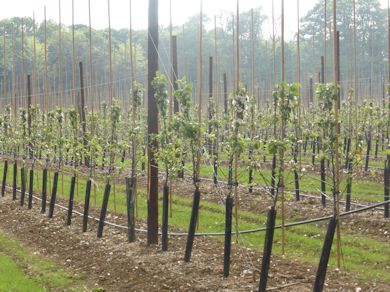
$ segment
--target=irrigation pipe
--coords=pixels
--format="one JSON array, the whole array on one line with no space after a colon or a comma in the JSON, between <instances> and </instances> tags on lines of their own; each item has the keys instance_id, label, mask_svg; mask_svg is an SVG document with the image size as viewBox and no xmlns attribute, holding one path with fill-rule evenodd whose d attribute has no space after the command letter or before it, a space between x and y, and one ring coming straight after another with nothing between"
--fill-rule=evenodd
<instances>
[{"instance_id":1,"label":"irrigation pipe","mask_svg":"<svg viewBox=\"0 0 390 292\"><path fill-rule=\"evenodd\" d=\"M327 216L290 223L284 225L285 229L286 228L303 225L313 223L324 221L331 219L334 216L332 215ZM386 204L390 204L390 200L382 202L373 205L350 211L340 213L338 217L343 217L357 213L359 213L373 209L382 206ZM232 232L232 234L248 234L266 231L267 229L265 226L264 228L250 229L237 232ZM195 236L200 237L206 237L225 236L225 232L212 232L210 233L196 233ZM123 225L116 224L108 221L104 221L105 224L114 227L122 229L128 229L128 227ZM168 235L171 236L186 236L189 234L182 232L169 232ZM68 208L57 203L54 205L63 210L68 210ZM147 231L146 229L136 228L134 229L139 232L146 233ZM73 211L73 213L78 215L83 216L83 213L77 211ZM88 216L89 218L99 222L99 218ZM42 199L33 195L32 197L37 200L41 201ZM281 229L281 225L278 225L273 228L276 229ZM7 189L13 189L10 186L6 186ZM21 193L21 191L17 188L17 192ZM27 191L25 195L30 195ZM160 231L158 235L161 235Z\"/></svg>"}]
</instances>

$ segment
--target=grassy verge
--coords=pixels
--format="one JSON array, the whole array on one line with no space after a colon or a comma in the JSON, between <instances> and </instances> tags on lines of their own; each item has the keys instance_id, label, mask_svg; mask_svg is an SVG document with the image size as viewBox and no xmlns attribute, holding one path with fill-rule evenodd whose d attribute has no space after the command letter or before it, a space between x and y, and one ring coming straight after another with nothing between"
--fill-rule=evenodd
<instances>
[{"instance_id":1,"label":"grassy verge","mask_svg":"<svg viewBox=\"0 0 390 292\"><path fill-rule=\"evenodd\" d=\"M42 291L55 290L82 291L85 289L81 284L81 278L73 276L68 274L52 261L44 257L33 254L4 232L0 230L0 291Z\"/></svg>"}]
</instances>

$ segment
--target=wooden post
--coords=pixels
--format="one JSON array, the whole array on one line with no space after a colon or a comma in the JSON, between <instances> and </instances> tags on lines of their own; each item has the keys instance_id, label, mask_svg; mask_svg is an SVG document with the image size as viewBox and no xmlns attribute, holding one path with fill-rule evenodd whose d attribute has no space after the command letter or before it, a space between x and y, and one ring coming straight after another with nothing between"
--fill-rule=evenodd
<instances>
[{"instance_id":1,"label":"wooden post","mask_svg":"<svg viewBox=\"0 0 390 292\"><path fill-rule=\"evenodd\" d=\"M208 133L211 134L212 130L212 125L211 127L213 116L213 110L214 109L210 108L210 103L213 98L213 58L211 55L209 58L209 72L208 81L209 85L208 102L207 108L208 106ZM213 142L211 142L208 138L208 144L209 142L208 148L209 154L213 155ZM215 173L214 175L214 181L216 180Z\"/></svg>"},{"instance_id":2,"label":"wooden post","mask_svg":"<svg viewBox=\"0 0 390 292\"><path fill-rule=\"evenodd\" d=\"M85 103L84 83L83 64L82 62L81 62L79 62L79 71L80 77L79 75L80 81L80 107L79 112L82 125L83 135L85 139L86 126Z\"/></svg>"},{"instance_id":3,"label":"wooden post","mask_svg":"<svg viewBox=\"0 0 390 292\"><path fill-rule=\"evenodd\" d=\"M31 89L31 77L29 74L27 77L27 123L28 123L27 127L28 127L27 131L29 139L30 140L31 134L32 119L31 116L32 97L31 94L32 94ZM30 160L31 159L33 159L33 152L32 148L33 146L31 142L32 141L29 141L28 150Z\"/></svg>"},{"instance_id":4,"label":"wooden post","mask_svg":"<svg viewBox=\"0 0 390 292\"><path fill-rule=\"evenodd\" d=\"M35 17L35 13L33 13L33 76L32 74L33 78L32 94L34 98L34 105L36 105L37 104L36 89L37 74L36 69L36 30Z\"/></svg>"},{"instance_id":5,"label":"wooden post","mask_svg":"<svg viewBox=\"0 0 390 292\"><path fill-rule=\"evenodd\" d=\"M92 114L94 114L94 107L95 107L93 95L93 86L92 88L93 82L93 71L92 52L92 36L91 17L91 7L90 0L88 0L89 21L89 85L88 96L92 104L91 105ZM95 190L95 185L94 188Z\"/></svg>"},{"instance_id":6,"label":"wooden post","mask_svg":"<svg viewBox=\"0 0 390 292\"><path fill-rule=\"evenodd\" d=\"M148 227L147 240L148 244L158 244L158 165L155 156L156 143L151 140L149 135L158 134L158 127L157 108L154 96L155 92L152 83L158 69L158 37L159 39L158 30L158 0L149 0L148 50L148 128L148 133L149 137L148 142L148 180L149 186L148 191L148 212L147 221Z\"/></svg>"},{"instance_id":7,"label":"wooden post","mask_svg":"<svg viewBox=\"0 0 390 292\"><path fill-rule=\"evenodd\" d=\"M19 102L21 107L25 106L24 101L25 103L25 80L24 75L25 77L24 70L25 70L24 65L24 24L24 18L22 18L21 21L21 77L22 75L21 82L21 88L20 92L22 97L20 101Z\"/></svg>"},{"instance_id":8,"label":"wooden post","mask_svg":"<svg viewBox=\"0 0 390 292\"><path fill-rule=\"evenodd\" d=\"M274 85L275 85L277 77L276 58L276 43L275 28L275 24L274 5L274 0L272 0L272 42L273 60L273 83L271 87Z\"/></svg>"},{"instance_id":9,"label":"wooden post","mask_svg":"<svg viewBox=\"0 0 390 292\"><path fill-rule=\"evenodd\" d=\"M112 43L111 38L112 40L111 33L111 23L110 4L110 0L108 0L108 15L109 33L109 103L110 107L112 105L113 97L113 82L112 63Z\"/></svg>"},{"instance_id":10,"label":"wooden post","mask_svg":"<svg viewBox=\"0 0 390 292\"><path fill-rule=\"evenodd\" d=\"M225 72L223 75L223 88L224 92L223 90L224 102L224 113L227 114L228 110L228 99L227 82L227 77Z\"/></svg>"},{"instance_id":11,"label":"wooden post","mask_svg":"<svg viewBox=\"0 0 390 292\"><path fill-rule=\"evenodd\" d=\"M75 91L76 86L75 73L76 54L75 47L75 38L74 40L75 34L74 14L74 0L72 0L72 89L71 91L73 99L73 105L76 110L77 110L76 92Z\"/></svg>"},{"instance_id":12,"label":"wooden post","mask_svg":"<svg viewBox=\"0 0 390 292\"><path fill-rule=\"evenodd\" d=\"M313 104L314 91L313 88L313 80L314 79L310 78L309 83L309 105Z\"/></svg>"},{"instance_id":13,"label":"wooden post","mask_svg":"<svg viewBox=\"0 0 390 292\"><path fill-rule=\"evenodd\" d=\"M390 1L388 0L388 18L388 84L390 84ZM389 118L390 116L390 110L389 112Z\"/></svg>"},{"instance_id":14,"label":"wooden post","mask_svg":"<svg viewBox=\"0 0 390 292\"><path fill-rule=\"evenodd\" d=\"M178 89L178 86L176 82L178 78L178 64L177 45L177 36L173 35L175 36L172 36L172 67L173 65L172 77L173 87L174 91ZM179 110L179 106L178 102L176 98L173 99L174 105L174 113L177 113Z\"/></svg>"},{"instance_id":15,"label":"wooden post","mask_svg":"<svg viewBox=\"0 0 390 292\"><path fill-rule=\"evenodd\" d=\"M44 27L45 43L44 47L45 55L45 80L44 85L45 83L44 92L44 100L43 104L44 108L43 110L47 115L48 109L49 89L50 85L48 69L48 58L47 39L47 26L46 11L46 7L44 7Z\"/></svg>"},{"instance_id":16,"label":"wooden post","mask_svg":"<svg viewBox=\"0 0 390 292\"><path fill-rule=\"evenodd\" d=\"M6 80L6 35L5 26L3 29L3 98L5 98L7 94L6 85L7 81Z\"/></svg>"},{"instance_id":17,"label":"wooden post","mask_svg":"<svg viewBox=\"0 0 390 292\"><path fill-rule=\"evenodd\" d=\"M279 183L278 188L280 192L281 202L281 246L282 256L285 252L285 210L284 177L284 154L283 150L280 158L279 175ZM284 17L284 0L282 0L281 23L281 81L284 82L285 80L285 49L284 26L285 22ZM282 119L281 136L282 142L285 138L285 127L284 123L287 122Z\"/></svg>"},{"instance_id":18,"label":"wooden post","mask_svg":"<svg viewBox=\"0 0 390 292\"><path fill-rule=\"evenodd\" d=\"M61 13L61 0L58 0L59 12L59 20L58 31L59 51L58 61L59 65L59 74L58 95L59 103L58 103L61 107L66 105L63 104L63 97L62 99L63 93L63 85L62 66L62 37L61 32L62 32Z\"/></svg>"},{"instance_id":19,"label":"wooden post","mask_svg":"<svg viewBox=\"0 0 390 292\"><path fill-rule=\"evenodd\" d=\"M335 175L334 196L335 204L334 209L336 221L336 243L337 265L339 269L341 265L341 248L339 210L340 190L339 192L340 182L340 153L339 149L340 123L336 123L335 144L335 170L334 168ZM334 61L335 83L338 87L340 84L340 54L339 33L337 30L337 0L333 0L333 23L334 45ZM335 103L335 120L338 121L339 119L340 105L340 91L337 87L335 92L337 99Z\"/></svg>"}]
</instances>

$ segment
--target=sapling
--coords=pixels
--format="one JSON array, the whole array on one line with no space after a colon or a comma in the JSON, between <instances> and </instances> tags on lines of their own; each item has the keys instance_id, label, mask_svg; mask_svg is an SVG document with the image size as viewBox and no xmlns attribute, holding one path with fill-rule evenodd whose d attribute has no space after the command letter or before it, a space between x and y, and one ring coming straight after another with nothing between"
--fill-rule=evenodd
<instances>
[{"instance_id":1,"label":"sapling","mask_svg":"<svg viewBox=\"0 0 390 292\"><path fill-rule=\"evenodd\" d=\"M82 152L84 148L80 139L79 130L80 132L79 123L79 118L76 109L72 108L66 112L70 134L69 132L67 143L68 153L72 159L73 171L73 175L71 181L70 193L69 200L68 208L67 225L71 224L73 208L73 205L75 186L77 178L78 165L77 163L80 159Z\"/></svg>"},{"instance_id":2,"label":"sapling","mask_svg":"<svg viewBox=\"0 0 390 292\"><path fill-rule=\"evenodd\" d=\"M37 157L36 155L39 144L38 139L39 135L37 134L40 130L39 124L39 120L40 112L38 107L29 106L28 111L29 128L27 140L28 140L28 149L30 162L31 164L29 174L29 192L28 205L28 209L32 209L32 202L34 186L34 170Z\"/></svg>"},{"instance_id":3,"label":"sapling","mask_svg":"<svg viewBox=\"0 0 390 292\"><path fill-rule=\"evenodd\" d=\"M195 188L188 234L184 259L187 263L190 261L193 245L195 231L198 218L200 195L199 185L200 181L200 163L203 140L201 138L205 130L201 127L200 120L196 120L194 112L192 109L192 84L188 83L185 78L177 81L178 87L174 94L175 97L179 104L179 112L177 116L178 120L178 129L182 140L188 142L190 153L191 153L193 174L193 183Z\"/></svg>"},{"instance_id":4,"label":"sapling","mask_svg":"<svg viewBox=\"0 0 390 292\"><path fill-rule=\"evenodd\" d=\"M57 130L55 139L55 143L57 150L57 161L55 169L53 185L51 197L50 202L48 218L52 218L56 201L57 190L58 178L59 172L60 172L62 168L63 158L63 150L64 142L65 140L63 136L64 114L61 108L57 108L54 112L55 116L54 122Z\"/></svg>"},{"instance_id":5,"label":"sapling","mask_svg":"<svg viewBox=\"0 0 390 292\"><path fill-rule=\"evenodd\" d=\"M208 134L207 132L208 150L209 154L213 162L213 180L215 185L217 185L218 181L218 137L219 123L216 108L217 106L213 97L210 96L208 100Z\"/></svg>"},{"instance_id":6,"label":"sapling","mask_svg":"<svg viewBox=\"0 0 390 292\"><path fill-rule=\"evenodd\" d=\"M26 175L25 168L26 160L28 156L28 144L24 143L27 139L27 112L24 108L20 108L19 110L20 120L20 131L19 135L20 139L20 147L22 148L21 159L22 157L21 178L21 188L20 205L23 206L24 204L26 188Z\"/></svg>"},{"instance_id":7,"label":"sapling","mask_svg":"<svg viewBox=\"0 0 390 292\"><path fill-rule=\"evenodd\" d=\"M248 171L248 176L249 192L252 193L253 189L253 180L254 158L254 150L256 142L259 139L256 139L255 127L256 111L256 101L254 97L252 96L249 100L248 106L249 108L248 113L249 111L249 141L248 160L249 164Z\"/></svg>"},{"instance_id":8,"label":"sapling","mask_svg":"<svg viewBox=\"0 0 390 292\"><path fill-rule=\"evenodd\" d=\"M163 203L162 226L162 248L164 251L168 249L168 215L169 193L169 180L177 174L179 163L178 157L181 152L181 144L177 136L177 131L172 122L168 117L168 110L171 105L169 105L167 85L168 87L168 82L165 76L159 72L157 72L156 76L152 83L155 90L155 96L154 94L159 115L159 120L161 125L159 134L155 135L154 138L159 146L155 151L159 164L164 168L165 174L165 178L163 188Z\"/></svg>"},{"instance_id":9,"label":"sapling","mask_svg":"<svg viewBox=\"0 0 390 292\"><path fill-rule=\"evenodd\" d=\"M110 112L109 126L108 131L109 135L109 139L106 143L106 153L108 161L108 167L106 173L106 183L101 210L98 229L97 233L97 237L102 237L103 233L104 222L105 220L108 204L111 187L110 181L113 173L115 169L115 159L119 153L118 140L118 126L120 121L121 115L121 110L118 100L114 100L113 104L111 105Z\"/></svg>"},{"instance_id":10,"label":"sapling","mask_svg":"<svg viewBox=\"0 0 390 292\"><path fill-rule=\"evenodd\" d=\"M322 155L326 155L331 163L332 177L333 210L335 221L336 219L337 245L337 252L338 264L340 260L340 243L339 214L339 209L340 193L339 189L340 185L340 171L339 173L340 165L339 166L340 158L340 147L339 143L340 127L341 122L340 120L338 103L339 99L338 93L339 87L337 84L318 84L317 87L316 95L323 110L321 113L321 126L326 134L323 144L323 151Z\"/></svg>"},{"instance_id":11,"label":"sapling","mask_svg":"<svg viewBox=\"0 0 390 292\"><path fill-rule=\"evenodd\" d=\"M247 110L249 98L248 94L245 88L241 84L238 89L235 93L232 98L231 111L232 116L231 119L231 128L230 135L226 143L229 160L233 162L233 186L230 190L228 196L230 196L233 190L234 202L234 208L235 224L236 234L238 237L238 210L239 206L238 187L238 163L240 156L244 151L245 147L245 141L243 133L245 128L245 124L247 123L248 116Z\"/></svg>"},{"instance_id":12,"label":"sapling","mask_svg":"<svg viewBox=\"0 0 390 292\"><path fill-rule=\"evenodd\" d=\"M282 235L281 242L282 254L284 254L285 244L285 182L284 184L285 176L285 153L291 142L286 133L288 124L291 120L293 111L299 104L298 100L299 92L299 84L296 83L290 84L282 82L275 89L273 94L276 117L275 115L275 121L278 125L279 123L280 131L279 137L269 143L269 152L278 158L279 166L276 175L278 180L276 192L274 196L274 208L280 196L281 206L281 225Z\"/></svg>"}]
</instances>

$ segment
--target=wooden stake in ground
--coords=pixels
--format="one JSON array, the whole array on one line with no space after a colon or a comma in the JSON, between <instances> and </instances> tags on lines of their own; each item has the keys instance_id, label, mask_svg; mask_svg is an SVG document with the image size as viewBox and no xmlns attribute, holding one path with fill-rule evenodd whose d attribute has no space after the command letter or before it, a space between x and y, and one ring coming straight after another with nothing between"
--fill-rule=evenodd
<instances>
[{"instance_id":1,"label":"wooden stake in ground","mask_svg":"<svg viewBox=\"0 0 390 292\"><path fill-rule=\"evenodd\" d=\"M91 15L91 5L90 0L88 0L88 8L89 28L89 78L88 95L89 103L86 104L90 104L92 113L93 116L94 114L94 107L93 86L93 70L92 51L92 34Z\"/></svg>"},{"instance_id":2,"label":"wooden stake in ground","mask_svg":"<svg viewBox=\"0 0 390 292\"><path fill-rule=\"evenodd\" d=\"M44 107L43 111L47 114L48 108L47 103L48 105L48 101L49 83L48 69L47 42L47 28L46 9L46 5L44 8L44 35L45 35L44 39L45 39L44 43L44 47L45 53L44 51L45 59L45 76L44 99Z\"/></svg>"},{"instance_id":3,"label":"wooden stake in ground","mask_svg":"<svg viewBox=\"0 0 390 292\"><path fill-rule=\"evenodd\" d=\"M25 95L26 97L25 90L25 76L24 72L25 68L24 63L25 63L24 52L24 18L22 18L21 21L21 77L22 75L21 82L21 88L20 92L22 97L20 101L20 105L24 107L25 105Z\"/></svg>"},{"instance_id":4,"label":"wooden stake in ground","mask_svg":"<svg viewBox=\"0 0 390 292\"><path fill-rule=\"evenodd\" d=\"M327 55L327 0L324 0L324 68L325 68L323 76L324 83L326 83L326 73Z\"/></svg>"},{"instance_id":5,"label":"wooden stake in ground","mask_svg":"<svg viewBox=\"0 0 390 292\"><path fill-rule=\"evenodd\" d=\"M299 190L299 183L302 167L301 151L302 141L302 129L301 110L302 102L301 90L299 87L298 106L298 125L296 128L297 143L296 147L294 151L297 152L294 157L295 159L295 163L299 162L298 163L298 170L299 171L295 170L295 187L296 199L298 200L300 199ZM299 84L301 83L301 63L300 40L300 2L301 1L297 0L297 50L296 73L296 77Z\"/></svg>"},{"instance_id":6,"label":"wooden stake in ground","mask_svg":"<svg viewBox=\"0 0 390 292\"><path fill-rule=\"evenodd\" d=\"M35 13L33 13L33 74L32 78L33 82L32 89L32 94L34 99L34 103L35 107L37 105L36 86L37 79L36 62L36 28L35 17Z\"/></svg>"},{"instance_id":7,"label":"wooden stake in ground","mask_svg":"<svg viewBox=\"0 0 390 292\"><path fill-rule=\"evenodd\" d=\"M272 88L272 86L275 85L277 78L276 58L276 42L275 29L275 25L274 6L274 0L272 0L272 42L273 60L273 81L271 85L271 90Z\"/></svg>"},{"instance_id":8,"label":"wooden stake in ground","mask_svg":"<svg viewBox=\"0 0 390 292\"><path fill-rule=\"evenodd\" d=\"M198 104L198 120L199 126L201 126L202 120L202 82L203 74L202 70L203 56L203 0L201 0L200 3L201 7L200 8L200 16L199 33L199 37L198 60L198 71L197 84ZM196 169L196 176L198 176L194 178L197 186L198 188L199 182L200 166L201 154L199 150L197 154ZM199 135L198 139L200 142L201 138L201 134L199 130Z\"/></svg>"},{"instance_id":9,"label":"wooden stake in ground","mask_svg":"<svg viewBox=\"0 0 390 292\"><path fill-rule=\"evenodd\" d=\"M390 1L388 0L388 31L388 84L390 84ZM389 118L390 116L390 110L389 112Z\"/></svg>"},{"instance_id":10,"label":"wooden stake in ground","mask_svg":"<svg viewBox=\"0 0 390 292\"><path fill-rule=\"evenodd\" d=\"M158 244L158 165L155 156L155 150L157 146L153 140L155 139L150 139L150 135L158 133L158 127L157 108L154 96L155 91L152 85L152 82L156 75L158 68L158 43L159 39L158 28L158 0L149 0L148 31L148 110L148 133L149 137L148 142L148 180L149 184L148 199L148 214L147 221L148 227L147 240L148 244Z\"/></svg>"},{"instance_id":11,"label":"wooden stake in ground","mask_svg":"<svg viewBox=\"0 0 390 292\"><path fill-rule=\"evenodd\" d=\"M334 182L335 209L336 227L336 242L337 264L339 269L341 265L341 249L340 226L339 209L340 193L339 189L340 185L340 155L339 146L340 127L340 123L337 122L336 126L335 141L335 166L334 173L335 177ZM339 86L340 84L339 45L339 35L337 31L337 0L333 0L333 24L334 46L334 64L335 84ZM335 103L335 120L338 121L339 119L340 103L340 90L336 87L336 93L337 99Z\"/></svg>"},{"instance_id":12,"label":"wooden stake in ground","mask_svg":"<svg viewBox=\"0 0 390 292\"><path fill-rule=\"evenodd\" d=\"M6 35L5 26L3 29L3 98L5 98L7 94L6 85L7 84L6 77Z\"/></svg>"},{"instance_id":13,"label":"wooden stake in ground","mask_svg":"<svg viewBox=\"0 0 390 292\"><path fill-rule=\"evenodd\" d=\"M110 0L108 0L108 16L109 34L109 105L112 106L113 92L113 82L112 63L112 50L111 23L110 4Z\"/></svg>"},{"instance_id":14,"label":"wooden stake in ground","mask_svg":"<svg viewBox=\"0 0 390 292\"><path fill-rule=\"evenodd\" d=\"M74 14L74 0L72 0L72 90L71 90L73 98L73 105L75 110L77 111L76 88L76 84L75 67L76 60L75 43L75 33Z\"/></svg>"},{"instance_id":15,"label":"wooden stake in ground","mask_svg":"<svg viewBox=\"0 0 390 292\"><path fill-rule=\"evenodd\" d=\"M254 25L254 11L252 7L251 12L251 91L250 93L253 98L255 95L255 44Z\"/></svg>"},{"instance_id":16,"label":"wooden stake in ground","mask_svg":"<svg viewBox=\"0 0 390 292\"><path fill-rule=\"evenodd\" d=\"M234 197L235 225L236 237L236 241L238 244L239 228L239 222L238 211L239 207L238 186L238 156L239 155L235 154L234 159L234 187L233 191ZM240 34L239 19L240 19L239 14L239 0L237 0L236 15L236 51L236 88L237 94L238 94L240 87L240 51L239 38Z\"/></svg>"},{"instance_id":17,"label":"wooden stake in ground","mask_svg":"<svg viewBox=\"0 0 390 292\"><path fill-rule=\"evenodd\" d=\"M11 36L12 52L12 68L11 66L12 71L12 75L11 94L11 100L9 100L14 102L14 111L16 111L16 106L15 87L15 47L15 41L14 28L12 24L11 32Z\"/></svg>"},{"instance_id":18,"label":"wooden stake in ground","mask_svg":"<svg viewBox=\"0 0 390 292\"><path fill-rule=\"evenodd\" d=\"M353 0L353 59L354 57L353 66L353 87L355 96L356 98L357 90L357 76L356 72L357 68L357 38L356 19L356 0Z\"/></svg>"},{"instance_id":19,"label":"wooden stake in ground","mask_svg":"<svg viewBox=\"0 0 390 292\"><path fill-rule=\"evenodd\" d=\"M281 199L281 249L283 256L285 252L285 208L284 203L285 205L284 186L284 151L282 151L282 155L280 155L279 184L278 189ZM281 79L283 83L285 79L285 55L284 32L284 0L282 0L281 21ZM284 120L282 119L281 133L281 137L282 141L284 140L286 135L285 130Z\"/></svg>"},{"instance_id":20,"label":"wooden stake in ground","mask_svg":"<svg viewBox=\"0 0 390 292\"><path fill-rule=\"evenodd\" d=\"M59 78L58 91L58 95L59 103L58 103L61 107L65 106L63 103L63 86L62 67L62 37L61 33L62 33L61 13L61 0L59 0L58 4L59 6L59 22L58 31L59 51L58 61L59 65Z\"/></svg>"}]
</instances>

